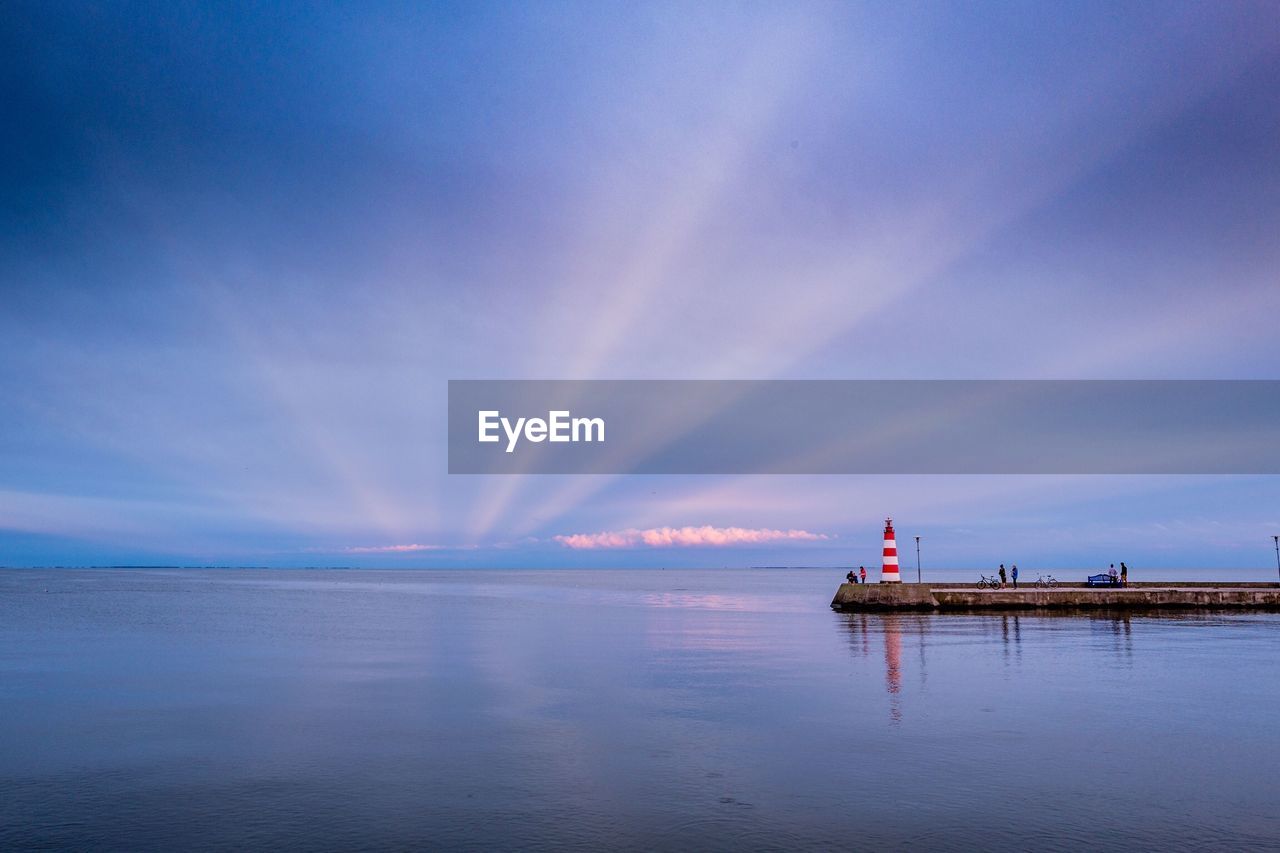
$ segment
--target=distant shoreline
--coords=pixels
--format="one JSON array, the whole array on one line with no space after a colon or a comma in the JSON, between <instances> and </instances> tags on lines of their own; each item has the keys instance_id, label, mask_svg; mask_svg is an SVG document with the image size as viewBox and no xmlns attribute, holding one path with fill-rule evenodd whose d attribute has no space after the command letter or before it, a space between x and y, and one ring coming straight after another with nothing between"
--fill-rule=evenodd
<instances>
[{"instance_id":1,"label":"distant shoreline","mask_svg":"<svg viewBox=\"0 0 1280 853\"><path fill-rule=\"evenodd\" d=\"M173 565L156 564L9 566L0 566L0 571L173 572L436 572L517 573L562 572L601 573L618 572L696 572L719 573L746 572L780 572L829 573L841 580L850 569L856 570L861 564L846 564L832 566L594 566L349 566ZM1280 576L1274 568L1259 567L1243 568L1136 568L1130 567L1131 585L1174 582L1182 584L1263 583L1280 583ZM981 575L993 575L996 571L991 565L972 568L933 568L922 571L922 581L940 586L969 584ZM1106 566L1096 566L1067 568L1034 566L1021 569L1022 586L1033 585L1039 573L1052 574L1063 584L1083 582L1088 575L1106 572ZM879 582L880 566L867 564L868 582L873 585ZM914 568L904 568L903 581L914 582L916 577Z\"/></svg>"}]
</instances>

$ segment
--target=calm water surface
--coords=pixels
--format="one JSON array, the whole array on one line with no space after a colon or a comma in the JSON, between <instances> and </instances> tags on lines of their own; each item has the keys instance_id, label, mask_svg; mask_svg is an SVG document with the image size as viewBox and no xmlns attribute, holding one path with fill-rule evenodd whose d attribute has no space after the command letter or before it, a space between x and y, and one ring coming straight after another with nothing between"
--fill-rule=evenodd
<instances>
[{"instance_id":1,"label":"calm water surface","mask_svg":"<svg viewBox=\"0 0 1280 853\"><path fill-rule=\"evenodd\" d=\"M834 614L827 608L841 571L60 571L0 571L0 848L132 849L305 847L309 848L858 849L1277 849L1280 845L1280 616L871 616Z\"/></svg>"}]
</instances>

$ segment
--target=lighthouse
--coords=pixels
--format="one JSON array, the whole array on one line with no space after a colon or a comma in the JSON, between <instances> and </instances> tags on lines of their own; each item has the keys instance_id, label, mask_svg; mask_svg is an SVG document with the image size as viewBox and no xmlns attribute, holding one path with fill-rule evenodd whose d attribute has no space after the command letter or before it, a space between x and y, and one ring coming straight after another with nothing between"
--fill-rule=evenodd
<instances>
[{"instance_id":1,"label":"lighthouse","mask_svg":"<svg viewBox=\"0 0 1280 853\"><path fill-rule=\"evenodd\" d=\"M885 523L883 553L882 578L881 583L900 583L900 578L895 533L891 518L887 518Z\"/></svg>"}]
</instances>

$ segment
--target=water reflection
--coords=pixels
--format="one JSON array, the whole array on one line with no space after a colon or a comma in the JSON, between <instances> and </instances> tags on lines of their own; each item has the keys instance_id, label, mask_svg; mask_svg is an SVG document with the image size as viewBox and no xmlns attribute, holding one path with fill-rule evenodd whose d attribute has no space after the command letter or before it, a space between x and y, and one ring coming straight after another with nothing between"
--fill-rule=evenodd
<instances>
[{"instance_id":1,"label":"water reflection","mask_svg":"<svg viewBox=\"0 0 1280 853\"><path fill-rule=\"evenodd\" d=\"M1012 651L1013 663L1021 664L1021 644L1020 621L1019 615L1013 615L1002 615L1001 620L1001 629L1003 654L1006 665L1010 663L1010 656Z\"/></svg>"},{"instance_id":2,"label":"water reflection","mask_svg":"<svg viewBox=\"0 0 1280 853\"><path fill-rule=\"evenodd\" d=\"M889 720L893 725L903 720L903 641L915 637L919 652L919 672L922 687L925 682L926 665L925 636L928 630L928 617L900 614L844 614L842 618L850 651L860 659L869 659L872 655L872 637L879 635L884 665L884 687L889 703Z\"/></svg>"},{"instance_id":3,"label":"water reflection","mask_svg":"<svg viewBox=\"0 0 1280 853\"><path fill-rule=\"evenodd\" d=\"M1105 635L1109 641L1110 651L1115 655L1113 659L1122 663L1127 666L1131 665L1133 656L1132 633L1129 613L1124 612L1095 619L1093 625L1095 631L1105 631Z\"/></svg>"},{"instance_id":4,"label":"water reflection","mask_svg":"<svg viewBox=\"0 0 1280 853\"><path fill-rule=\"evenodd\" d=\"M883 690L888 703L888 721L895 725L902 722L916 696L905 684L917 673L918 693L923 693L927 685L927 665L931 656L944 662L955 657L958 647L971 647L964 653L962 667L978 670L988 655L998 668L1012 672L1021 671L1025 652L1033 662L1039 661L1047 649L1060 653L1063 633L1092 638L1080 654L1100 653L1105 663L1131 669L1134 664L1132 616L1127 613L1083 613L1075 615L1033 615L1011 612L1002 614L970 615L871 614L859 613L842 614L838 617L848 650L855 659L878 669L883 660ZM971 650L975 643L987 652L974 657ZM904 654L912 641L916 643L915 655ZM1023 627L1028 627L1028 636L1024 642ZM1162 617L1146 616L1153 623Z\"/></svg>"},{"instance_id":5,"label":"water reflection","mask_svg":"<svg viewBox=\"0 0 1280 853\"><path fill-rule=\"evenodd\" d=\"M896 724L902 720L901 695L901 631L897 615L892 615L884 618L884 651L886 671L885 681L890 705L890 720Z\"/></svg>"},{"instance_id":6,"label":"water reflection","mask_svg":"<svg viewBox=\"0 0 1280 853\"><path fill-rule=\"evenodd\" d=\"M1004 671L1008 678L1025 671L1024 654L1030 668L1038 673L1061 669L1061 656L1068 645L1092 638L1074 652L1076 662L1101 654L1091 665L1133 666L1134 617L1126 613L1083 613L1072 615L1047 615L1010 612L1006 613L953 615L895 614L842 614L838 618L850 656L876 670L887 705L887 721L894 726L910 717L913 703L924 703L929 661L942 668L942 690L954 685L957 679L983 678L987 672Z\"/></svg>"},{"instance_id":7,"label":"water reflection","mask_svg":"<svg viewBox=\"0 0 1280 853\"><path fill-rule=\"evenodd\" d=\"M835 614L826 608L830 585L817 573L467 572L0 573L0 849L480 848L491 849L903 849L1276 849L1275 773L1280 743L1271 731L1280 685L1274 675L1278 614Z\"/></svg>"},{"instance_id":8,"label":"water reflection","mask_svg":"<svg viewBox=\"0 0 1280 853\"><path fill-rule=\"evenodd\" d=\"M744 596L738 596L715 593L703 594L677 590L676 591L651 593L644 596L642 600L646 606L657 608L675 608L709 610L745 611L753 609L754 601Z\"/></svg>"}]
</instances>

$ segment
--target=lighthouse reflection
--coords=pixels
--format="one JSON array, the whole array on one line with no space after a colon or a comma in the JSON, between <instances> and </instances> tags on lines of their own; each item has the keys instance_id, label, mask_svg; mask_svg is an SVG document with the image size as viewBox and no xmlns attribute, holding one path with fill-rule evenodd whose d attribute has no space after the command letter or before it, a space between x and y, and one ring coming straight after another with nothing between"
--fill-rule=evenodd
<instances>
[{"instance_id":1,"label":"lighthouse reflection","mask_svg":"<svg viewBox=\"0 0 1280 853\"><path fill-rule=\"evenodd\" d=\"M901 700L901 627L896 616L889 616L884 621L884 650L886 673L886 685L890 706L890 719L895 723L900 722L902 717Z\"/></svg>"},{"instance_id":2,"label":"lighthouse reflection","mask_svg":"<svg viewBox=\"0 0 1280 853\"><path fill-rule=\"evenodd\" d=\"M1010 684L1028 684L1039 678L1057 679L1057 673L1072 672L1086 657L1093 672L1105 669L1137 671L1144 629L1151 633L1169 622L1189 622L1187 616L1133 616L1127 613L1041 614L999 610L991 613L836 613L833 627L848 661L847 674L852 682L851 713L892 726L927 725L930 709L937 710L929 695L931 690L957 704L947 710L954 715L996 713L1012 700L1019 704L1033 700L1020 694L999 701L994 697Z\"/></svg>"},{"instance_id":3,"label":"lighthouse reflection","mask_svg":"<svg viewBox=\"0 0 1280 853\"><path fill-rule=\"evenodd\" d=\"M911 674L918 676L922 685L926 682L926 668L925 639L928 632L928 616L890 614L845 614L844 617L850 651L859 658L869 659L878 654L883 656L884 676L884 688L888 701L888 717L891 724L901 723L903 717L904 674L903 653L904 645L915 643L919 650L918 667L912 667Z\"/></svg>"}]
</instances>

